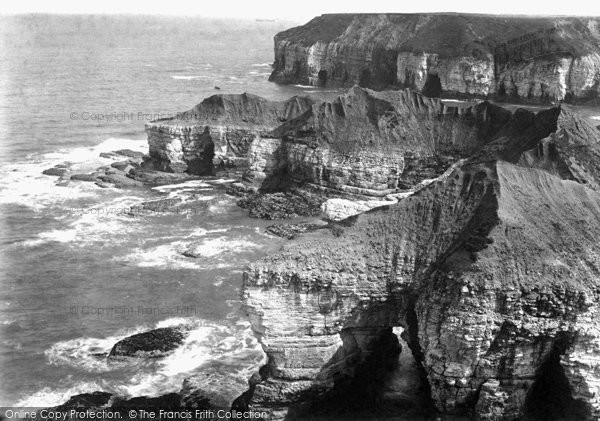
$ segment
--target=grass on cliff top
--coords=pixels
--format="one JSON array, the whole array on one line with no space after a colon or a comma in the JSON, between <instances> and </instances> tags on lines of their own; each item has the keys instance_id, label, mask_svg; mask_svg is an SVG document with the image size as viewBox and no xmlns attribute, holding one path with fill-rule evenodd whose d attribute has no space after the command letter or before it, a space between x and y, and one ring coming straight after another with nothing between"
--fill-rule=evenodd
<instances>
[{"instance_id":1,"label":"grass on cliff top","mask_svg":"<svg viewBox=\"0 0 600 421\"><path fill-rule=\"evenodd\" d=\"M527 34L554 27L558 28L555 38L556 49L568 52L575 56L580 56L595 49L599 37L590 31L583 19L574 17L565 18L547 17L455 14L331 14L317 17L306 24L276 34L276 40L284 40L306 47L313 46L317 41L330 42L344 34L343 39L349 42L358 37L362 42L371 43L400 51L426 52L449 56L464 53L472 53L472 50L490 53L495 46Z\"/></svg>"}]
</instances>

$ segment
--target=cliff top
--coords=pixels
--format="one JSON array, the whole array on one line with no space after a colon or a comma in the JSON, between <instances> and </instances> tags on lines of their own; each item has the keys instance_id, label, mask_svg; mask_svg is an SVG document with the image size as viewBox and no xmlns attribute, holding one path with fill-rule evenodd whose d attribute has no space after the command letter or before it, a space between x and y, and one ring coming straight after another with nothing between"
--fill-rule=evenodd
<instances>
[{"instance_id":1,"label":"cliff top","mask_svg":"<svg viewBox=\"0 0 600 421\"><path fill-rule=\"evenodd\" d=\"M191 109L179 114L175 117L155 120L147 124L146 127L174 126L201 126L214 125L219 126L226 125L232 127L265 128L271 129L281 124L293 116L305 111L313 104L314 100L308 97L295 96L285 101L271 101L253 94L244 93L242 94L219 94L208 97Z\"/></svg>"},{"instance_id":2,"label":"cliff top","mask_svg":"<svg viewBox=\"0 0 600 421\"><path fill-rule=\"evenodd\" d=\"M600 33L597 29L600 22L600 18L512 16L449 13L439 14L418 13L420 14L329 14L316 17L306 24L278 33L275 37L276 41L287 41L307 47L319 42L329 42L338 40L346 45L360 46L373 45L400 51L425 51L442 55L454 55L464 53L490 53L495 46L508 42L513 42L523 36L535 36L556 27L555 41L559 50L564 50L574 55L580 55L591 50L594 42L600 41Z\"/></svg>"}]
</instances>

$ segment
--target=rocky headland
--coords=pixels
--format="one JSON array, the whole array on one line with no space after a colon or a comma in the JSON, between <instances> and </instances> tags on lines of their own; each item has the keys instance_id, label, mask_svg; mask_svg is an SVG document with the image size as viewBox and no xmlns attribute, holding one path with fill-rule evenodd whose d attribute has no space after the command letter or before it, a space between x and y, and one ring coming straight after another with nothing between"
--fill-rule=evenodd
<instances>
[{"instance_id":1,"label":"rocky headland","mask_svg":"<svg viewBox=\"0 0 600 421\"><path fill-rule=\"evenodd\" d=\"M600 154L600 131L564 105L535 113L520 109L509 115L497 111L504 125L488 129L467 158L461 159L434 180L395 202L341 221L336 230L319 230L296 238L278 253L253 264L244 277L244 300L250 318L269 358L248 402L250 408L268 411L275 420L301 418L332 401L375 407L383 397L381 374L400 351L392 329L402 326L407 346L400 352L409 353L423 372L431 406L440 414L462 415L482 419L594 419L600 416L598 357L599 270L600 194L598 190ZM419 149L423 139L417 132L400 141Z\"/></svg>"},{"instance_id":2,"label":"rocky headland","mask_svg":"<svg viewBox=\"0 0 600 421\"><path fill-rule=\"evenodd\" d=\"M203 133L230 133L241 114L246 135L244 149L237 149L242 179L232 187L255 217L280 218L326 211L325 223L279 223L269 227L269 232L291 239L281 251L253 264L243 277L243 306L269 360L249 382L249 389L231 404L236 409L268 413L271 419L299 419L328 410L344 419L342 408L376 413L384 407L387 415L410 414L427 417L438 414L495 420L568 418L593 419L600 416L598 359L600 336L596 320L600 305L600 246L600 131L567 104L535 112L520 108L513 112L486 101L452 101L427 97L411 90L375 91L356 86L330 103L298 98L279 104L246 94L225 96L234 112L224 114L220 94L200 104L205 116L219 114L220 123L198 120ZM115 345L108 358L160 358L179 346L186 331L155 331L130 337ZM181 143L181 132L174 132L157 144L151 122L148 141L155 146L154 156L129 158L142 161L129 169L128 178L144 171L186 177L204 173L172 164L187 162L168 145ZM212 134L186 151L199 169L218 162ZM150 211L174 206L161 200L144 204ZM108 400L126 405L121 397L83 396L74 398ZM180 393L164 398L183 406L186 384ZM195 392L203 405L209 403L203 390ZM405 373L393 379L389 373Z\"/></svg>"},{"instance_id":3,"label":"rocky headland","mask_svg":"<svg viewBox=\"0 0 600 421\"><path fill-rule=\"evenodd\" d=\"M453 417L487 420L600 419L600 397L600 130L573 107L561 104L536 112L521 107L512 111L481 98L573 102L598 98L600 66L598 18L513 18L467 15L325 15L276 36L273 81L330 86L356 85L331 102L299 97L276 103L254 95L214 95L177 117L147 123L149 154L141 156L115 152L113 164L90 174L70 174L68 165L53 167L46 174L105 185L136 187L212 176L221 172L240 176L228 189L254 217L283 220L300 216L324 216L323 221L279 221L267 231L289 239L279 252L252 264L244 275L242 293L243 307L267 356L267 364L249 380L249 388L230 405L236 410L266 412L269 419L359 419L382 415L402 419ZM182 330L155 330L124 339L113 348L108 358L163 358L179 345L187 333ZM196 389L189 378L178 393L132 402L100 392L74 397L73 405L160 405L210 407L209 391ZM144 210L161 211L188 206L180 200L165 199L143 203ZM446 95L479 97L471 100L442 99ZM398 90L371 90L392 86Z\"/></svg>"},{"instance_id":4,"label":"rocky headland","mask_svg":"<svg viewBox=\"0 0 600 421\"><path fill-rule=\"evenodd\" d=\"M442 414L489 419L568 417L590 420L599 415L598 334L594 319L598 308L600 209L600 131L566 104L535 113L522 108L512 112L486 101L452 101L427 97L411 90L377 91L355 87L331 102L313 102L303 113L278 121L268 130L261 124L239 157L245 159L242 180L234 187L246 195L240 202L259 218L286 218L290 202L299 215L326 210L329 224L275 224L269 231L291 239L281 252L253 264L244 277L244 305L269 360L234 406L269 413L272 419L301 418L327 408L375 409L391 395L380 380L396 369L399 354L413 365L410 384L421 384L419 416ZM227 97L232 102L245 102L243 95ZM403 347L393 329L402 329ZM206 132L213 130L208 121L200 121Z\"/></svg>"},{"instance_id":5,"label":"rocky headland","mask_svg":"<svg viewBox=\"0 0 600 421\"><path fill-rule=\"evenodd\" d=\"M559 100L574 101L597 100L600 93L600 18L502 16L436 13L432 14L328 14L317 17L304 25L286 30L275 36L275 63L270 80L281 83L350 87L356 84L376 89L407 87L418 90L428 96L456 95L517 101L547 102Z\"/></svg>"}]
</instances>

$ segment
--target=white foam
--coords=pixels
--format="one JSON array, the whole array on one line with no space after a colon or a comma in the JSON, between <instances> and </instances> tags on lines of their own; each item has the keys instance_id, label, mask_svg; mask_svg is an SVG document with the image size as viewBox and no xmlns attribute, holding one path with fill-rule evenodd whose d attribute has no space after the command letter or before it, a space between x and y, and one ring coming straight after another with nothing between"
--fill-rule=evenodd
<instances>
[{"instance_id":1,"label":"white foam","mask_svg":"<svg viewBox=\"0 0 600 421\"><path fill-rule=\"evenodd\" d=\"M229 403L247 388L247 380L258 368L266 362L266 356L251 330L249 323L241 322L232 326L228 326L202 320L196 319L193 326L183 344L167 357L159 360L153 373L141 373L133 377L130 384L124 387L128 394L154 396L161 393L179 390L183 379L194 373L199 375L192 377L195 384L220 395ZM215 363L232 367L222 372L210 366ZM175 324L163 322L163 326Z\"/></svg>"},{"instance_id":2,"label":"white foam","mask_svg":"<svg viewBox=\"0 0 600 421\"><path fill-rule=\"evenodd\" d=\"M146 326L139 326L139 327L123 331L116 335L103 338L83 337L59 342L53 345L44 352L49 364L59 366L69 366L84 370L84 371L98 373L117 370L119 369L119 364L112 363L109 365L105 356L103 358L102 354L108 354L114 345L119 341L127 337L144 331L150 329Z\"/></svg>"},{"instance_id":3,"label":"white foam","mask_svg":"<svg viewBox=\"0 0 600 421\"><path fill-rule=\"evenodd\" d=\"M33 408L38 407L51 407L59 405L66 402L72 396L84 393L90 393L95 391L106 390L106 384L102 382L81 382L71 387L54 389L49 387L44 388L37 392L20 400L13 405L16 407L28 407Z\"/></svg>"},{"instance_id":4,"label":"white foam","mask_svg":"<svg viewBox=\"0 0 600 421\"><path fill-rule=\"evenodd\" d=\"M147 149L147 142L143 140L137 140L118 138L109 138L98 145L90 147L81 147L35 156L31 156L29 161L8 165L0 169L0 204L17 204L28 207L36 211L40 211L52 205L84 198L96 197L103 189L90 182L69 182L68 186L60 186L56 184L59 178L42 174L42 171L58 164L67 163L71 172L89 172L104 164L98 154L121 149L129 149L145 153Z\"/></svg>"},{"instance_id":5,"label":"white foam","mask_svg":"<svg viewBox=\"0 0 600 421\"><path fill-rule=\"evenodd\" d=\"M223 213L227 212L227 208L232 208L236 207L235 198L227 196L219 197L218 200L213 201L209 207L208 206L208 211L212 213Z\"/></svg>"},{"instance_id":6,"label":"white foam","mask_svg":"<svg viewBox=\"0 0 600 421\"><path fill-rule=\"evenodd\" d=\"M41 211L49 206L57 203L96 196L100 188L92 183L74 183L67 187L55 185L57 178L41 174L42 169L55 165L50 163L44 164L16 164L0 169L0 204L16 204L28 207L36 211Z\"/></svg>"},{"instance_id":7,"label":"white foam","mask_svg":"<svg viewBox=\"0 0 600 421\"><path fill-rule=\"evenodd\" d=\"M206 79L210 78L208 76L198 75L188 75L190 76L182 75L171 75L171 78L178 80L187 80L202 79Z\"/></svg>"},{"instance_id":8,"label":"white foam","mask_svg":"<svg viewBox=\"0 0 600 421\"><path fill-rule=\"evenodd\" d=\"M66 216L77 218L66 225L64 229L57 229L39 233L37 238L24 241L19 244L26 247L32 247L51 242L69 243L75 245L97 243L101 246L111 247L115 244L129 241L126 234L144 229L143 221L126 215L127 210L139 203L140 197L132 196L124 196L106 202L100 205L84 208L73 208L64 210ZM110 244L106 243L106 238L111 238Z\"/></svg>"},{"instance_id":9,"label":"white foam","mask_svg":"<svg viewBox=\"0 0 600 421\"><path fill-rule=\"evenodd\" d=\"M152 329L152 327L140 326L117 335L104 338L79 338L60 342L54 345L45 353L51 364L72 366L96 374L97 382L82 382L67 388L46 388L18 402L17 406L53 406L63 403L73 395L101 390L119 394L125 397L138 396L155 396L180 390L183 379L191 376L196 386L211 391L222 399L224 404L229 404L247 388L247 379L266 362L266 356L251 329L249 322L241 321L222 324L198 318L170 318L157 323L154 328L185 326L188 333L181 346L168 356L150 361L148 365L137 365L135 376L116 382L103 380L102 373L114 370L125 369L126 364L137 364L138 360L125 360L116 365L113 361L109 366L105 361L91 355L100 352L108 352L117 341L129 335Z\"/></svg>"},{"instance_id":10,"label":"white foam","mask_svg":"<svg viewBox=\"0 0 600 421\"><path fill-rule=\"evenodd\" d=\"M207 188L211 186L205 182L207 181L201 180L191 180L180 183L165 185L153 187L152 189L157 191L164 192L170 190L176 189L191 188Z\"/></svg>"},{"instance_id":11,"label":"white foam","mask_svg":"<svg viewBox=\"0 0 600 421\"><path fill-rule=\"evenodd\" d=\"M245 239L238 239L234 240L229 237L223 236L221 237L206 239L200 243L194 244L191 247L195 255L199 255L203 257L212 257L226 253L230 254L243 252L249 249L254 249L260 247L260 245L252 241Z\"/></svg>"},{"instance_id":12,"label":"white foam","mask_svg":"<svg viewBox=\"0 0 600 421\"><path fill-rule=\"evenodd\" d=\"M208 180L207 183L212 184L222 184L231 183L237 181L236 179L218 179L214 180Z\"/></svg>"},{"instance_id":13,"label":"white foam","mask_svg":"<svg viewBox=\"0 0 600 421\"><path fill-rule=\"evenodd\" d=\"M260 63L256 64L252 64L252 67L272 67L272 64L270 63Z\"/></svg>"},{"instance_id":14,"label":"white foam","mask_svg":"<svg viewBox=\"0 0 600 421\"><path fill-rule=\"evenodd\" d=\"M600 116L592 116L591 119L596 120L600 120Z\"/></svg>"},{"instance_id":15,"label":"white foam","mask_svg":"<svg viewBox=\"0 0 600 421\"><path fill-rule=\"evenodd\" d=\"M148 248L138 247L125 256L115 256L113 261L126 262L141 267L149 267L179 269L226 268L241 263L242 259L238 255L234 260L232 257L251 250L255 250L265 246L248 238L233 238L226 236L213 237L209 234L227 231L228 230L208 230L200 229L188 234L184 239L201 237L200 241L191 241L179 240ZM184 256L184 252L192 252L197 258Z\"/></svg>"},{"instance_id":16,"label":"white foam","mask_svg":"<svg viewBox=\"0 0 600 421\"><path fill-rule=\"evenodd\" d=\"M158 246L147 249L140 248L134 249L134 251L124 256L115 256L114 261L121 261L133 264L139 267L151 267L177 269L198 269L203 268L199 263L180 254L180 252L186 249L185 243L181 241L178 241Z\"/></svg>"},{"instance_id":17,"label":"white foam","mask_svg":"<svg viewBox=\"0 0 600 421\"><path fill-rule=\"evenodd\" d=\"M186 236L186 238L201 237L208 235L206 234L219 233L223 233L229 231L229 228L224 228L209 230L202 228L197 228L199 229L194 229L191 233Z\"/></svg>"}]
</instances>

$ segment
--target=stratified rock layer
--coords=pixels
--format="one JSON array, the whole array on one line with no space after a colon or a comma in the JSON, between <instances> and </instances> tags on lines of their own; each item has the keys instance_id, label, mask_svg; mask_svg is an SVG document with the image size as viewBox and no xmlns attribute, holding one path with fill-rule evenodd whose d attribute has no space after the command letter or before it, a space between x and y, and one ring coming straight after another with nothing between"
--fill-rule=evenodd
<instances>
[{"instance_id":1,"label":"stratified rock layer","mask_svg":"<svg viewBox=\"0 0 600 421\"><path fill-rule=\"evenodd\" d=\"M184 126L180 126L182 119L151 122L146 128L154 168L202 174L214 170L217 161L235 157L235 165L246 169L243 177L247 188L254 191L276 191L296 186L315 190L326 195L380 197L409 189L425 180L437 177L459 158L467 157L486 144L510 119L511 113L487 102L451 102L426 97L409 90L379 92L355 87L333 101L312 103L310 99L297 97L285 102L273 102L251 95L216 95L204 101L188 113L193 116Z\"/></svg>"},{"instance_id":2,"label":"stratified rock layer","mask_svg":"<svg viewBox=\"0 0 600 421\"><path fill-rule=\"evenodd\" d=\"M243 297L251 322L269 358L247 401L250 408L269 412L273 420L302 415L314 403L349 394L358 399L378 394L372 376L397 350L390 338L393 327L402 326L413 357L426 374L433 406L441 413L471 415L487 420L514 419L526 415L533 419L593 419L600 416L600 330L597 324L600 299L600 197L597 191L599 131L565 108L554 108L535 114L520 109L470 158L459 162L442 176L404 199L343 221L337 230L318 230L288 243L280 252L253 264L245 276Z\"/></svg>"},{"instance_id":3,"label":"stratified rock layer","mask_svg":"<svg viewBox=\"0 0 600 421\"><path fill-rule=\"evenodd\" d=\"M355 84L379 89L391 86L404 86L419 90L428 96L438 96L443 93L485 97L492 95L513 100L545 101L560 100L589 100L600 95L600 20L595 18L551 17L515 17L457 14L329 14L317 17L304 25L281 32L275 36L275 63L270 80L282 83L298 83L322 86L351 86Z\"/></svg>"},{"instance_id":4,"label":"stratified rock layer","mask_svg":"<svg viewBox=\"0 0 600 421\"><path fill-rule=\"evenodd\" d=\"M379 92L355 87L333 101L314 104L310 110L263 136L260 142L253 143L249 150L250 167L243 178L261 190L281 189L293 184L313 188L332 194L380 197L411 188L426 179L438 177L454 162L473 153L483 147L510 118L510 112L488 103L446 103L439 99L428 98L409 90Z\"/></svg>"},{"instance_id":5,"label":"stratified rock layer","mask_svg":"<svg viewBox=\"0 0 600 421\"><path fill-rule=\"evenodd\" d=\"M157 120L145 125L148 136L150 161L156 170L172 172L187 172L191 174L206 175L212 173L216 167L228 165L243 165L250 145L264 133L270 131L284 122L308 110L313 102L310 98L296 97L280 102L270 101L252 94L216 95L209 97L192 109L175 117Z\"/></svg>"}]
</instances>

